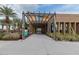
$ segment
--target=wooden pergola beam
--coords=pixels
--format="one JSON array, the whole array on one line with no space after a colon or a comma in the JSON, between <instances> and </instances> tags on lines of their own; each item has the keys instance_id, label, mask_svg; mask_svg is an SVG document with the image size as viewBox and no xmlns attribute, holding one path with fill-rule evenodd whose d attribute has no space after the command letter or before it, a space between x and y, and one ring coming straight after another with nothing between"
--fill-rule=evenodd
<instances>
[{"instance_id":1,"label":"wooden pergola beam","mask_svg":"<svg viewBox=\"0 0 79 59\"><path fill-rule=\"evenodd\" d=\"M45 19L44 23L46 23L46 21L49 17L50 15L50 11L49 13Z\"/></svg>"},{"instance_id":2,"label":"wooden pergola beam","mask_svg":"<svg viewBox=\"0 0 79 59\"><path fill-rule=\"evenodd\" d=\"M44 12L41 22L42 24L43 22L43 20L46 15L45 14Z\"/></svg>"},{"instance_id":3,"label":"wooden pergola beam","mask_svg":"<svg viewBox=\"0 0 79 59\"><path fill-rule=\"evenodd\" d=\"M33 16L35 16L31 14L28 15L31 19L32 24L34 21Z\"/></svg>"},{"instance_id":4,"label":"wooden pergola beam","mask_svg":"<svg viewBox=\"0 0 79 59\"><path fill-rule=\"evenodd\" d=\"M46 23L49 22L50 19L55 15L49 12L49 13L41 13L39 12L39 13L34 13L34 12L32 13L33 12L25 13L25 16L28 18L30 22L33 23L34 22L34 23ZM39 20L36 19L37 18L41 16L43 16L42 19L39 18ZM34 22L33 17L35 17L35 22ZM29 17L31 18L31 21L30 21ZM28 17L28 16L30 16ZM34 16L32 17L32 16ZM50 16L52 16L50 17ZM29 14L30 13L30 14ZM46 18L45 18L46 17Z\"/></svg>"},{"instance_id":5,"label":"wooden pergola beam","mask_svg":"<svg viewBox=\"0 0 79 59\"><path fill-rule=\"evenodd\" d=\"M33 23L31 22L28 16L30 15L26 14L25 15L31 24Z\"/></svg>"},{"instance_id":6,"label":"wooden pergola beam","mask_svg":"<svg viewBox=\"0 0 79 59\"><path fill-rule=\"evenodd\" d=\"M31 13L30 11L30 14L33 14L39 16L39 13ZM41 17L42 15L43 17L44 13L40 13ZM46 15L50 14L49 13L45 13L45 16ZM51 12L50 15L53 15ZM27 14L29 13L24 13Z\"/></svg>"},{"instance_id":7,"label":"wooden pergola beam","mask_svg":"<svg viewBox=\"0 0 79 59\"><path fill-rule=\"evenodd\" d=\"M53 15L48 19L47 24L51 18L52 19L54 15Z\"/></svg>"}]
</instances>

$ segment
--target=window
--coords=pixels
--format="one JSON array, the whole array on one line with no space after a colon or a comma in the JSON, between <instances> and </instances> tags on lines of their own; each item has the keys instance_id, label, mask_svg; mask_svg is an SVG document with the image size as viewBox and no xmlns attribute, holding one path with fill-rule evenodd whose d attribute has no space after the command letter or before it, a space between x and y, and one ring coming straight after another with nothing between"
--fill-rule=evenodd
<instances>
[{"instance_id":1,"label":"window","mask_svg":"<svg viewBox=\"0 0 79 59\"><path fill-rule=\"evenodd\" d=\"M3 30L6 30L8 28L5 26L4 25Z\"/></svg>"},{"instance_id":2,"label":"window","mask_svg":"<svg viewBox=\"0 0 79 59\"><path fill-rule=\"evenodd\" d=\"M54 24L52 22L51 27L51 32L55 31L54 30Z\"/></svg>"},{"instance_id":3,"label":"window","mask_svg":"<svg viewBox=\"0 0 79 59\"><path fill-rule=\"evenodd\" d=\"M0 23L0 29L2 29L2 25Z\"/></svg>"},{"instance_id":4,"label":"window","mask_svg":"<svg viewBox=\"0 0 79 59\"><path fill-rule=\"evenodd\" d=\"M57 28L57 24L52 23L51 26L51 32L57 31L56 28Z\"/></svg>"},{"instance_id":5,"label":"window","mask_svg":"<svg viewBox=\"0 0 79 59\"><path fill-rule=\"evenodd\" d=\"M41 28L37 28L36 31L37 33L41 33Z\"/></svg>"},{"instance_id":6,"label":"window","mask_svg":"<svg viewBox=\"0 0 79 59\"><path fill-rule=\"evenodd\" d=\"M13 26L11 24L10 29L11 30L13 30Z\"/></svg>"}]
</instances>

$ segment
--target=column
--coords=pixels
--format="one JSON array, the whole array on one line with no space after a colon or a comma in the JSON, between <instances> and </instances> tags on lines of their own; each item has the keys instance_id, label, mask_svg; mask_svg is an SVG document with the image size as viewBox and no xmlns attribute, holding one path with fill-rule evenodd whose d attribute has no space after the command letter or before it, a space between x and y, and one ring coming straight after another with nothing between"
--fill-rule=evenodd
<instances>
[{"instance_id":1,"label":"column","mask_svg":"<svg viewBox=\"0 0 79 59\"><path fill-rule=\"evenodd\" d=\"M76 33L76 22L74 22L74 30Z\"/></svg>"},{"instance_id":2,"label":"column","mask_svg":"<svg viewBox=\"0 0 79 59\"><path fill-rule=\"evenodd\" d=\"M65 35L65 22L63 22L63 32Z\"/></svg>"},{"instance_id":3,"label":"column","mask_svg":"<svg viewBox=\"0 0 79 59\"><path fill-rule=\"evenodd\" d=\"M52 24L54 23L49 22L48 24L49 32L53 31L52 30Z\"/></svg>"},{"instance_id":4,"label":"column","mask_svg":"<svg viewBox=\"0 0 79 59\"><path fill-rule=\"evenodd\" d=\"M60 22L58 22L58 26L57 27L59 33L60 31Z\"/></svg>"},{"instance_id":5,"label":"column","mask_svg":"<svg viewBox=\"0 0 79 59\"><path fill-rule=\"evenodd\" d=\"M51 23L48 22L47 27L47 32L51 32Z\"/></svg>"},{"instance_id":6,"label":"column","mask_svg":"<svg viewBox=\"0 0 79 59\"><path fill-rule=\"evenodd\" d=\"M71 22L69 22L69 23L68 27L69 25L68 32L71 33Z\"/></svg>"}]
</instances>

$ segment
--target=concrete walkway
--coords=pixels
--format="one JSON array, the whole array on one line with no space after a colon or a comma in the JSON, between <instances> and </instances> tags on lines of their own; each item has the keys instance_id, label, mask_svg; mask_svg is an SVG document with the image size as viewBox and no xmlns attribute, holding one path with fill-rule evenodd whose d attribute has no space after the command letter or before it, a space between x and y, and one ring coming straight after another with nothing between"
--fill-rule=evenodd
<instances>
[{"instance_id":1,"label":"concrete walkway","mask_svg":"<svg viewBox=\"0 0 79 59\"><path fill-rule=\"evenodd\" d=\"M0 41L0 53L1 55L4 54L10 55L13 54L17 55L15 54L25 55L23 54L30 55L49 55L54 54L52 55L56 54L54 55L59 54L79 54L79 42L67 42L59 41L55 41L47 36L45 35L41 35L43 34L39 35L41 34L34 34L32 35L26 39L22 41L21 40L17 41Z\"/></svg>"}]
</instances>

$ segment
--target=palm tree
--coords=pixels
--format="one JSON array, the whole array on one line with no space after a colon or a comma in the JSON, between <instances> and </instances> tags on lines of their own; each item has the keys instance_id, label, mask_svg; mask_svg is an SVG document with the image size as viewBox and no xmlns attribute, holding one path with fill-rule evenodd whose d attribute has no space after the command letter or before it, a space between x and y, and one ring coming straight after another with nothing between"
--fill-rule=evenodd
<instances>
[{"instance_id":1,"label":"palm tree","mask_svg":"<svg viewBox=\"0 0 79 59\"><path fill-rule=\"evenodd\" d=\"M19 19L17 18L13 20L14 28L14 30L16 26L19 32L20 31L21 23Z\"/></svg>"},{"instance_id":2,"label":"palm tree","mask_svg":"<svg viewBox=\"0 0 79 59\"><path fill-rule=\"evenodd\" d=\"M8 26L10 22L9 16L10 17L14 15L16 15L16 13L14 13L13 9L10 8L5 6L1 6L3 7L0 7L0 13L4 15L5 17L5 21L4 22L6 26L7 32L9 31L9 27Z\"/></svg>"}]
</instances>

